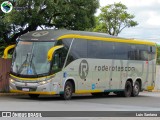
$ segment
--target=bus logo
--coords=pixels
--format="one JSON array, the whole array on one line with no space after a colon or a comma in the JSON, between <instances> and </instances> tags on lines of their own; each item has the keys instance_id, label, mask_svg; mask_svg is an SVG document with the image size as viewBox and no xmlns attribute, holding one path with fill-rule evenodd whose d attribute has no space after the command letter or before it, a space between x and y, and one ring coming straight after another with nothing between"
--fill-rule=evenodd
<instances>
[{"instance_id":1,"label":"bus logo","mask_svg":"<svg viewBox=\"0 0 160 120\"><path fill-rule=\"evenodd\" d=\"M85 79L86 78L88 74L89 68L88 62L86 60L82 60L79 66L79 75L81 79Z\"/></svg>"},{"instance_id":2,"label":"bus logo","mask_svg":"<svg viewBox=\"0 0 160 120\"><path fill-rule=\"evenodd\" d=\"M49 32L47 31L37 31L39 32L34 32L32 35L32 36L37 37L39 37L47 35Z\"/></svg>"}]
</instances>

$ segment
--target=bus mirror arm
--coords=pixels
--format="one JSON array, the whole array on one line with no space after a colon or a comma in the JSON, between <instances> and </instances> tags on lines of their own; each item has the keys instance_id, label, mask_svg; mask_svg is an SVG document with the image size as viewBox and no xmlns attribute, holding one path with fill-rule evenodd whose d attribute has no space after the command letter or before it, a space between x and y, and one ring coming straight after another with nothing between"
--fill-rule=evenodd
<instances>
[{"instance_id":1,"label":"bus mirror arm","mask_svg":"<svg viewBox=\"0 0 160 120\"><path fill-rule=\"evenodd\" d=\"M6 47L4 51L4 54L2 58L7 59L8 57L8 51L14 48L15 48L16 45L11 45L7 47Z\"/></svg>"},{"instance_id":2,"label":"bus mirror arm","mask_svg":"<svg viewBox=\"0 0 160 120\"><path fill-rule=\"evenodd\" d=\"M54 52L59 49L63 47L63 45L57 45L59 46L55 46L49 49L47 56L47 60L50 62L52 59Z\"/></svg>"}]
</instances>

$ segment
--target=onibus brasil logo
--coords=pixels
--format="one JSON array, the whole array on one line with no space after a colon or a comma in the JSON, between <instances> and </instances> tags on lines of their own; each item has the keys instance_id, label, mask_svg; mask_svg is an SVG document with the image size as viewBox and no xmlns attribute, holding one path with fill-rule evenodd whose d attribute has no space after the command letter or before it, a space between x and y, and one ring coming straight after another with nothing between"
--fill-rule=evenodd
<instances>
[{"instance_id":1,"label":"onibus brasil logo","mask_svg":"<svg viewBox=\"0 0 160 120\"><path fill-rule=\"evenodd\" d=\"M8 1L4 1L1 5L1 9L4 13L8 13L12 11L11 10L13 9L13 7L12 3Z\"/></svg>"}]
</instances>

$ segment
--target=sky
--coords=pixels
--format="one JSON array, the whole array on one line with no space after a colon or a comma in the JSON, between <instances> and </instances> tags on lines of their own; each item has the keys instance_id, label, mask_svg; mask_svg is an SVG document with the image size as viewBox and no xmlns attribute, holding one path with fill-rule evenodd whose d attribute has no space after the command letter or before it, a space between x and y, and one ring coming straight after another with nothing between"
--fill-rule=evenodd
<instances>
[{"instance_id":1,"label":"sky","mask_svg":"<svg viewBox=\"0 0 160 120\"><path fill-rule=\"evenodd\" d=\"M138 26L130 28L125 28L119 35L119 37L132 38L146 40L153 41L159 44L160 44L160 0L99 0L100 2L100 6L103 7L109 4L112 4L116 2L120 2L125 5L126 5L128 9L128 13L132 14L136 15L135 16L134 20L138 22L139 23ZM96 14L97 16L100 12L100 9L99 11L98 9Z\"/></svg>"}]
</instances>

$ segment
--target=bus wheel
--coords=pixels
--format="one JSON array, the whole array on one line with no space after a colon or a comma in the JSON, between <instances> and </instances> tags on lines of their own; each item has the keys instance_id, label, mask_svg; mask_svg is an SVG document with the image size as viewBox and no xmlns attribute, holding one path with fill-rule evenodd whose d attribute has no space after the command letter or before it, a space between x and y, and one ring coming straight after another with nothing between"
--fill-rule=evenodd
<instances>
[{"instance_id":1,"label":"bus wheel","mask_svg":"<svg viewBox=\"0 0 160 120\"><path fill-rule=\"evenodd\" d=\"M140 85L138 81L136 81L133 88L132 93L133 98L134 97L138 96L138 95L140 91Z\"/></svg>"},{"instance_id":2,"label":"bus wheel","mask_svg":"<svg viewBox=\"0 0 160 120\"><path fill-rule=\"evenodd\" d=\"M35 99L39 97L39 94L29 94L29 97Z\"/></svg>"},{"instance_id":3,"label":"bus wheel","mask_svg":"<svg viewBox=\"0 0 160 120\"><path fill-rule=\"evenodd\" d=\"M125 89L123 93L123 96L126 97L130 97L132 93L132 85L130 81L127 81L125 85Z\"/></svg>"},{"instance_id":4,"label":"bus wheel","mask_svg":"<svg viewBox=\"0 0 160 120\"><path fill-rule=\"evenodd\" d=\"M70 100L72 97L73 90L73 86L71 82L69 81L67 81L65 85L64 92L64 93L60 95L64 100Z\"/></svg>"}]
</instances>

